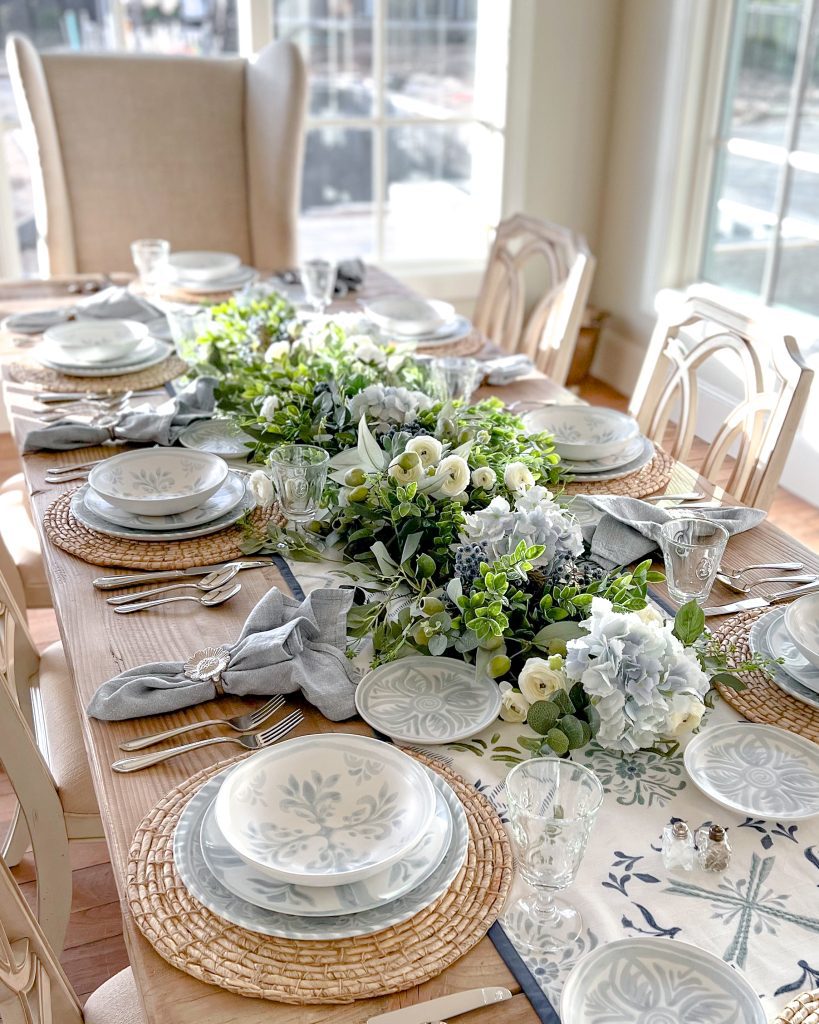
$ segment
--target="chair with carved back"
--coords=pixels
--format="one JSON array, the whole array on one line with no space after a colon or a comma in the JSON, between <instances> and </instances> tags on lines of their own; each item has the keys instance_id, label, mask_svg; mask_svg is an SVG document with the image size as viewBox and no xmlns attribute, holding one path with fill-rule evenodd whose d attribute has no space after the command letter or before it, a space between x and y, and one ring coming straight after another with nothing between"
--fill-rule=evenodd
<instances>
[{"instance_id":1,"label":"chair with carved back","mask_svg":"<svg viewBox=\"0 0 819 1024\"><path fill-rule=\"evenodd\" d=\"M23 616L5 580L0 575L0 760L18 801L2 851L4 862L12 866L20 862L30 844L37 873L37 916L46 937L58 954L62 950L71 907L72 885L69 842L104 839L104 835L84 747L70 673L59 641L38 653Z\"/></svg>"},{"instance_id":2,"label":"chair with carved back","mask_svg":"<svg viewBox=\"0 0 819 1024\"><path fill-rule=\"evenodd\" d=\"M30 908L5 862L0 859L0 1019L5 1024L133 1024L146 1024L132 970L127 968L116 975L91 994L82 1009L56 954Z\"/></svg>"},{"instance_id":3,"label":"chair with carved back","mask_svg":"<svg viewBox=\"0 0 819 1024\"><path fill-rule=\"evenodd\" d=\"M595 266L595 260L583 237L568 228L517 213L499 224L479 293L474 319L475 327L506 352L526 354L538 368L558 384L565 384L581 327ZM533 272L542 266L545 276L539 298L527 315L527 285Z\"/></svg>"},{"instance_id":4,"label":"chair with carved back","mask_svg":"<svg viewBox=\"0 0 819 1024\"><path fill-rule=\"evenodd\" d=\"M720 373L738 377L743 393L714 435L699 471L744 503L766 509L770 507L812 386L813 372L804 362L795 339L769 322L755 321L708 298L691 293L683 304L669 305L659 316L629 408L647 436L660 443L679 461L690 462L696 433L701 382L699 372L709 363Z\"/></svg>"}]
</instances>

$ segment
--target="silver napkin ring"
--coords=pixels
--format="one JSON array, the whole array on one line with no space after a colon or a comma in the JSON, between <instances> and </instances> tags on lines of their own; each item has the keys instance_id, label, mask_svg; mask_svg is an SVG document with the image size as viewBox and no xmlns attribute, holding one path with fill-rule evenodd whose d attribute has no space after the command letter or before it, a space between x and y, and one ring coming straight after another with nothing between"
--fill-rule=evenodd
<instances>
[{"instance_id":1,"label":"silver napkin ring","mask_svg":"<svg viewBox=\"0 0 819 1024\"><path fill-rule=\"evenodd\" d=\"M217 696L224 696L224 691L221 676L228 664L231 650L225 646L205 648L195 652L189 657L183 667L184 675L194 681L209 681L213 683Z\"/></svg>"}]
</instances>

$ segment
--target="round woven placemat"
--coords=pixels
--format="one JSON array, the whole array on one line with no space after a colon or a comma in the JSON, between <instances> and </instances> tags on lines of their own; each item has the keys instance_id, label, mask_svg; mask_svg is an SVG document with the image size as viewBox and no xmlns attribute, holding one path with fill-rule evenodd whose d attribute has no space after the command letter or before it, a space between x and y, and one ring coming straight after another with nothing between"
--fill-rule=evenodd
<instances>
[{"instance_id":1,"label":"round woven placemat","mask_svg":"<svg viewBox=\"0 0 819 1024\"><path fill-rule=\"evenodd\" d=\"M149 570L178 569L218 563L246 555L241 546L245 534L240 526L228 527L216 533L201 537L173 542L149 542L135 541L104 535L91 530L77 521L70 509L73 490L62 494L48 507L44 515L44 528L47 536L57 546L91 564ZM279 526L286 522L280 515L277 505L265 509L256 509L251 514L250 521L255 528L262 529L274 518Z\"/></svg>"},{"instance_id":2,"label":"round woven placemat","mask_svg":"<svg viewBox=\"0 0 819 1024\"><path fill-rule=\"evenodd\" d=\"M656 444L655 455L645 467L617 480L584 482L576 479L566 485L565 492L571 494L596 494L619 495L639 498L663 490L669 482L676 462Z\"/></svg>"},{"instance_id":3,"label":"round woven placemat","mask_svg":"<svg viewBox=\"0 0 819 1024\"><path fill-rule=\"evenodd\" d=\"M779 726L819 743L819 710L815 710L795 699L780 689L774 681L761 672L752 672L741 676L747 687L741 693L717 683L719 693L725 701L747 719L754 722ZM740 659L750 657L749 633L754 621L770 609L763 608L732 615L729 619L714 630L715 637L720 641L723 648L729 644L733 645L735 658Z\"/></svg>"},{"instance_id":4,"label":"round woven placemat","mask_svg":"<svg viewBox=\"0 0 819 1024\"><path fill-rule=\"evenodd\" d=\"M499 914L512 878L512 855L504 827L487 800L457 775L421 755L413 755L446 778L466 809L470 835L466 862L449 889L438 900L406 922L371 935L331 941L291 940L266 936L238 927L208 911L189 894L176 872L173 861L173 833L181 811L197 789L232 760L208 767L174 789L142 820L131 847L127 883L127 899L137 925L156 951L174 966L199 979L242 995L296 1004L339 1004L404 990L435 977L472 948L482 938Z\"/></svg>"},{"instance_id":5,"label":"round woven placemat","mask_svg":"<svg viewBox=\"0 0 819 1024\"><path fill-rule=\"evenodd\" d=\"M17 361L10 364L9 371L12 378L18 383L38 384L50 390L60 392L75 392L79 390L97 393L118 392L129 390L147 390L159 387L183 375L188 369L188 365L174 354L159 363L137 372L99 378L67 375L32 362Z\"/></svg>"},{"instance_id":6,"label":"round woven placemat","mask_svg":"<svg viewBox=\"0 0 819 1024\"><path fill-rule=\"evenodd\" d=\"M431 346L418 345L416 350L418 354L427 356L436 357L466 356L476 354L486 345L487 339L477 331L472 331L469 335L450 344L443 344Z\"/></svg>"},{"instance_id":7,"label":"round woven placemat","mask_svg":"<svg viewBox=\"0 0 819 1024\"><path fill-rule=\"evenodd\" d=\"M788 1003L771 1024L819 1024L819 989L813 991L801 993Z\"/></svg>"}]
</instances>

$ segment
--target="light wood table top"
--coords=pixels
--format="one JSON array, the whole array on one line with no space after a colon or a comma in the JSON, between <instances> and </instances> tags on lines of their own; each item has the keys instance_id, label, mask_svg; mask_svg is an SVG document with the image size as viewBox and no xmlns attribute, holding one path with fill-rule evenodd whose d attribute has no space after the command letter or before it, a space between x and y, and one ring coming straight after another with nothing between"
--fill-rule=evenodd
<instances>
[{"instance_id":1,"label":"light wood table top","mask_svg":"<svg viewBox=\"0 0 819 1024\"><path fill-rule=\"evenodd\" d=\"M22 460L40 536L57 619L73 679L89 762L109 845L113 870L122 900L131 839L142 817L173 787L203 767L223 759L226 751L221 745L200 749L138 774L120 775L110 769L122 740L195 721L247 710L247 704L229 697L172 714L111 724L89 719L83 711L99 684L123 670L143 663L177 657L181 660L204 646L234 640L250 611L271 586L282 583L275 566L240 574L243 590L230 604L206 611L188 603L167 606L162 613L119 617L92 586L94 577L113 571L89 565L53 546L42 534L42 514L60 492L76 485L48 485L43 477L47 468L83 462L103 453L104 449L82 449L71 452L28 455ZM166 964L140 934L123 902L124 935L149 1024L268 1024L272 1018L281 1024L307 1024L327 1020L357 1024L375 1014L454 991L485 985L507 985L516 995L501 1011L505 1024L535 1024L537 1016L488 938L481 941L473 950L437 978L421 986L395 995L346 1006L301 1007L243 998L198 981ZM819 572L819 554L813 553L768 523L729 541L727 560L731 566L769 560L798 559ZM0 283L0 315L42 307L49 301L65 299L65 284L33 283ZM4 396L18 446L31 424L32 389L4 381ZM558 398L566 392L544 378L534 377L497 390L505 401ZM287 700L305 707L305 722L292 735L339 730L370 733L364 722L330 723L303 701ZM712 496L716 490L689 468L677 466L667 491L699 489ZM488 1007L468 1017L477 1024L498 1019L498 1010ZM384 274L374 273L374 285L383 292L389 284ZM735 596L716 587L713 595L715 602Z\"/></svg>"}]
</instances>

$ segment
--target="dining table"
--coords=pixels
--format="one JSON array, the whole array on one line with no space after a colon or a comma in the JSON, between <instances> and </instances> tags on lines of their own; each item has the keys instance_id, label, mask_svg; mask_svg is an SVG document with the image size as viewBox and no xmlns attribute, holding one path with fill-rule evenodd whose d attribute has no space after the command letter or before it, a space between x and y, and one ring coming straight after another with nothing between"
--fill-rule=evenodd
<instances>
[{"instance_id":1,"label":"dining table","mask_svg":"<svg viewBox=\"0 0 819 1024\"><path fill-rule=\"evenodd\" d=\"M345 1005L293 1005L243 997L189 976L163 960L135 925L127 902L126 881L131 843L139 823L167 792L198 771L224 759L226 748L218 745L198 749L139 773L120 774L112 770L121 742L169 728L245 712L249 702L228 695L171 714L111 722L90 718L84 710L100 684L125 669L147 662L186 658L199 649L235 639L252 607L274 586L292 595L292 577L301 574L300 564L277 562L241 574L242 592L224 606L208 609L185 603L168 606L159 613L119 616L91 581L111 570L84 562L50 543L42 528L44 512L60 493L76 485L46 483L47 469L75 465L104 455L111 449L90 448L26 454L21 459L63 646L70 670L89 763L122 907L124 937L147 1022L154 1024L306 1024L322 1021L357 1024L379 1013L476 986L507 986L514 995L502 1008L484 1007L467 1018L476 1024L501 1019L508 1024L530 1024L558 1019L556 1008L542 1002L543 987L530 981L537 972L516 971L516 957L487 937L436 977L406 991ZM767 561L798 561L819 574L819 556L768 521L729 540L724 564L736 567ZM0 282L0 316L76 301L68 285L90 278ZM4 373L3 393L12 433L19 448L32 427L37 391ZM476 397L497 394L504 402L574 400L574 396L539 373L499 388L483 387ZM616 901L622 894L624 874L640 875L640 863L628 865L628 855L633 852L624 823L620 868L612 867L609 884L581 872L572 892L595 888L594 899ZM819 971L819 836L814 834L812 848L816 870L803 914L815 921L804 930L804 960L810 970ZM304 720L291 736L340 731L371 735L373 730L358 718L334 724L299 697L287 697L288 708L303 709ZM701 491L706 498L725 502L730 496L689 467L677 463L666 486L667 493ZM403 289L400 283L372 267L360 292L332 308L349 309L363 296ZM659 926L633 908L648 904L634 899L623 933L659 934ZM701 904L701 929L733 930L729 911L721 914ZM653 797L647 780L646 810L655 814L658 835L668 818L661 796ZM602 812L616 829L618 812L626 812L625 804L611 799ZM785 1004L789 994L765 992L768 1013ZM717 582L710 603L731 601L737 596ZM717 807L701 795L702 819L716 816ZM775 839L777 856L790 854L788 839ZM652 588L659 603L669 603L663 583ZM765 930L752 915L747 915L743 928ZM765 845L747 851L747 857L765 857ZM799 855L811 848L806 825ZM696 915L698 904L692 899L686 906ZM793 913L794 897L781 912ZM768 941L774 946L778 938L769 930ZM157 403L164 397L158 394L147 399ZM796 979L783 975L783 985ZM719 616L708 623L718 628Z\"/></svg>"}]
</instances>

